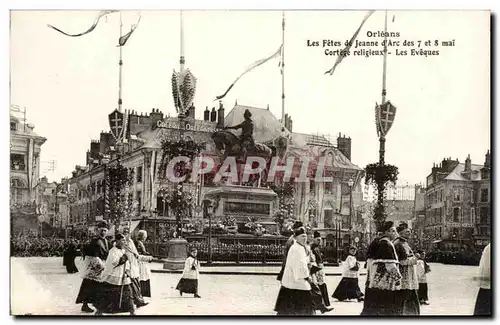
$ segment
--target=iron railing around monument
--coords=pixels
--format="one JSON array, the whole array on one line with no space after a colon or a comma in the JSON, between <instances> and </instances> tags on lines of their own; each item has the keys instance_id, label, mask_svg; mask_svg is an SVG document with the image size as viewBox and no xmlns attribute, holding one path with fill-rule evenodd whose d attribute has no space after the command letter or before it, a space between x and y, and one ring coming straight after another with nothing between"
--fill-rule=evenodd
<instances>
[{"instance_id":1,"label":"iron railing around monument","mask_svg":"<svg viewBox=\"0 0 500 325\"><path fill-rule=\"evenodd\" d=\"M209 245L205 242L190 242L187 247L195 247L198 251L197 257L200 262L229 263L234 263L238 264L243 263L260 263L264 264L273 263L281 263L285 252L285 245L256 245L234 244L226 244L220 243L211 245L211 260L210 258ZM169 243L146 243L146 248L154 257L166 258L168 254Z\"/></svg>"}]
</instances>

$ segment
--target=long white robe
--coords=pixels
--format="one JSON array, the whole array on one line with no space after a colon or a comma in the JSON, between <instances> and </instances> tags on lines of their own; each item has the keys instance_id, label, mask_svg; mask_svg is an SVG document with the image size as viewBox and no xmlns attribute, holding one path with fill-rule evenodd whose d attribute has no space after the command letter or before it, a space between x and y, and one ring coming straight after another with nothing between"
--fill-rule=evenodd
<instances>
[{"instance_id":1,"label":"long white robe","mask_svg":"<svg viewBox=\"0 0 500 325\"><path fill-rule=\"evenodd\" d=\"M182 275L182 278L189 279L199 279L199 271L200 265L199 267L199 262L191 256L190 256L186 259Z\"/></svg>"},{"instance_id":2,"label":"long white robe","mask_svg":"<svg viewBox=\"0 0 500 325\"><path fill-rule=\"evenodd\" d=\"M343 268L344 266L343 275L341 276L348 278L358 278L358 274L359 270L354 271L352 270L351 269L356 266L357 262L358 264L356 257L352 255L349 255L344 262Z\"/></svg>"},{"instance_id":3,"label":"long white robe","mask_svg":"<svg viewBox=\"0 0 500 325\"><path fill-rule=\"evenodd\" d=\"M290 247L288 253L284 273L283 272L282 286L289 289L302 290L311 290L311 287L309 283L306 279L310 274L308 266L310 259L306 251L305 247L296 242Z\"/></svg>"},{"instance_id":4,"label":"long white robe","mask_svg":"<svg viewBox=\"0 0 500 325\"><path fill-rule=\"evenodd\" d=\"M130 274L131 278L136 279L136 278L140 278L140 262L147 262L151 261L153 257L151 256L140 255L138 252L136 247L132 239L129 239L127 243L127 248L129 249L125 249L127 255L129 259L131 267ZM134 257L138 255L138 258Z\"/></svg>"},{"instance_id":5,"label":"long white robe","mask_svg":"<svg viewBox=\"0 0 500 325\"><path fill-rule=\"evenodd\" d=\"M491 244L488 244L484 249L480 260L479 269L479 287L483 289L491 289L491 282L490 253L490 248Z\"/></svg>"},{"instance_id":6,"label":"long white robe","mask_svg":"<svg viewBox=\"0 0 500 325\"><path fill-rule=\"evenodd\" d=\"M126 285L131 283L129 276L124 276L125 272L129 273L131 269L131 263L127 260L123 265L117 266L121 257L125 254L125 250L114 247L109 251L108 259L107 257L104 269L101 275L100 280L102 282L106 282L113 285Z\"/></svg>"}]
</instances>

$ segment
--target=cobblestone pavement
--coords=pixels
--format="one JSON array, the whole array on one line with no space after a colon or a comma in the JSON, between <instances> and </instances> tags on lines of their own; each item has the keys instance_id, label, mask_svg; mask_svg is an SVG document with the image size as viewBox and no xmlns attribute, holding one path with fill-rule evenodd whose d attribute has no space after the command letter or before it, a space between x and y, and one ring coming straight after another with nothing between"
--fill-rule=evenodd
<instances>
[{"instance_id":1,"label":"cobblestone pavement","mask_svg":"<svg viewBox=\"0 0 500 325\"><path fill-rule=\"evenodd\" d=\"M274 315L273 308L280 286L275 276L255 275L227 275L205 274L200 276L200 294L203 299L196 299L191 296L180 296L174 289L180 277L180 274L152 273L152 297L149 305L137 310L137 315ZM80 315L81 305L74 304L81 282L80 274L67 274L62 264L62 258L36 258L11 258L11 314L18 315L28 314L37 315ZM478 287L472 280L477 271L477 267L434 264L430 264L432 271L428 276L430 301L430 306L422 306L421 315L472 315ZM363 303L331 301L334 311L326 315L359 315ZM328 276L327 283L330 295L332 294L340 280L341 276ZM364 292L365 276L361 276L359 280L360 286ZM78 257L77 266L81 270L82 264ZM152 266L156 269L161 268L157 265Z\"/></svg>"}]
</instances>

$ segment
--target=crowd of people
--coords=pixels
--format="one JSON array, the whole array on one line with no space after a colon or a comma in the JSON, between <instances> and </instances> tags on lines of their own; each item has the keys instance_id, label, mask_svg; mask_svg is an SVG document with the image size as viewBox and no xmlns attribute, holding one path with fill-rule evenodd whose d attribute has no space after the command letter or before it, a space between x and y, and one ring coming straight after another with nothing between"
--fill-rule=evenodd
<instances>
[{"instance_id":1,"label":"crowd of people","mask_svg":"<svg viewBox=\"0 0 500 325\"><path fill-rule=\"evenodd\" d=\"M11 256L20 257L27 257L38 256L42 257L59 256L57 257L63 256L65 250L71 242L72 243L80 248L86 241L72 238L65 239L54 237L41 237L35 233L28 232L26 233L21 233L11 236Z\"/></svg>"},{"instance_id":2,"label":"crowd of people","mask_svg":"<svg viewBox=\"0 0 500 325\"><path fill-rule=\"evenodd\" d=\"M368 248L365 266L367 270L367 277L364 295L360 290L358 282L359 263L356 259L356 247L350 247L348 256L343 264L344 268L343 276L332 297L340 301L355 299L363 303L363 309L360 315L375 316L415 316L420 315L420 305L429 305L427 275L431 270L425 259L425 252L419 250L414 253L408 242L412 231L405 222L396 227L392 221L388 221L383 224L377 237ZM323 313L331 311L326 285L322 276L316 276L319 271L323 272L323 265L317 261L322 261L310 253L312 247L308 245L306 230L299 221L294 226L294 233L288 241L282 269L278 278L281 286L274 309L278 315L288 316L295 315L314 315L318 309ZM480 274L477 278L480 284L480 290L477 296L474 315L491 315L490 261L489 244L483 252L480 263ZM316 233L314 237L320 236Z\"/></svg>"}]
</instances>

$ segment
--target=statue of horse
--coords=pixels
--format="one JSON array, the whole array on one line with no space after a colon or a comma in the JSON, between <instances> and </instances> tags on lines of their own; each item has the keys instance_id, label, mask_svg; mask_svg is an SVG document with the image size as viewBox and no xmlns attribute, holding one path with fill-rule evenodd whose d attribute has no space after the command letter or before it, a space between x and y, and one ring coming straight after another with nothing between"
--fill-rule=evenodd
<instances>
[{"instance_id":1,"label":"statue of horse","mask_svg":"<svg viewBox=\"0 0 500 325\"><path fill-rule=\"evenodd\" d=\"M212 138L218 151L224 151L224 158L231 156L235 156L246 160L246 157L242 157L243 151L240 143L240 139L230 131L223 130L221 131L217 131L212 134ZM254 142L253 148L247 148L247 154L253 154L261 156L268 159L272 154L272 150L267 145L260 143Z\"/></svg>"}]
</instances>

